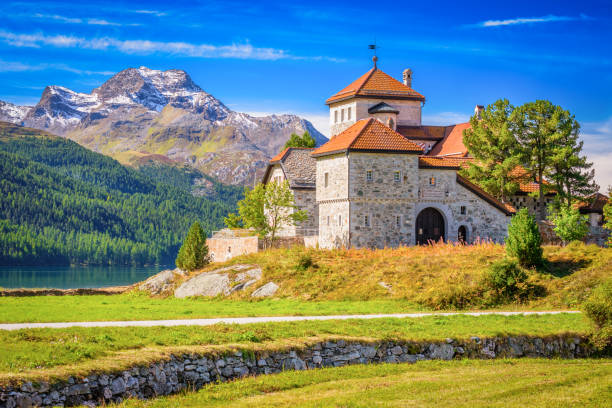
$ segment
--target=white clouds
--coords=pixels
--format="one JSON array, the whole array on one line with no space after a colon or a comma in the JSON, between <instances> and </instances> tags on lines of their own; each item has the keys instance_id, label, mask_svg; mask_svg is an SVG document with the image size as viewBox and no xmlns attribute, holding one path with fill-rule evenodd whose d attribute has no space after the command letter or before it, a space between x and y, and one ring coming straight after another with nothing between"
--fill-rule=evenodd
<instances>
[{"instance_id":1,"label":"white clouds","mask_svg":"<svg viewBox=\"0 0 612 408\"><path fill-rule=\"evenodd\" d=\"M81 75L112 75L115 73L111 71L96 71L80 69L63 64L44 63L35 65L12 61L0 60L0 72L30 72L48 70L56 70L69 72Z\"/></svg>"},{"instance_id":2,"label":"white clouds","mask_svg":"<svg viewBox=\"0 0 612 408\"><path fill-rule=\"evenodd\" d=\"M32 16L39 19L51 20L63 23L72 24L85 24L90 25L113 26L139 26L142 24L130 23L122 23L112 22L104 19L96 18L85 18L67 17L60 15L43 14L37 13Z\"/></svg>"},{"instance_id":3,"label":"white clouds","mask_svg":"<svg viewBox=\"0 0 612 408\"><path fill-rule=\"evenodd\" d=\"M324 59L335 62L340 60L321 56L305 57L292 55L281 49L253 47L250 43L224 45L196 44L181 42L167 42L144 40L122 40L110 37L106 37L89 39L80 37L61 35L46 35L41 33L29 34L19 34L0 30L0 41L16 47L24 47L39 48L43 46L52 46L60 48L73 48L97 50L115 50L127 54L147 55L157 53L167 54L190 57L207 58L225 58L240 59L273 60L289 59L298 60L319 60Z\"/></svg>"},{"instance_id":4,"label":"white clouds","mask_svg":"<svg viewBox=\"0 0 612 408\"><path fill-rule=\"evenodd\" d=\"M154 15L159 17L167 15L167 13L158 11L156 10L148 10L145 9L141 10L131 10L131 12L139 14L145 14Z\"/></svg>"},{"instance_id":5,"label":"white clouds","mask_svg":"<svg viewBox=\"0 0 612 408\"><path fill-rule=\"evenodd\" d=\"M601 191L606 191L607 187L612 185L612 116L608 119L600 122L586 122L582 124L582 131L581 135L584 142L584 150L588 157L594 164L597 183L600 185Z\"/></svg>"},{"instance_id":6,"label":"white clouds","mask_svg":"<svg viewBox=\"0 0 612 408\"><path fill-rule=\"evenodd\" d=\"M565 16L550 15L538 17L524 17L501 20L488 20L474 24L466 25L469 27L479 27L483 28L488 27L493 27L517 25L527 24L544 23L567 21L586 20L590 18L582 13L579 17Z\"/></svg>"}]
</instances>

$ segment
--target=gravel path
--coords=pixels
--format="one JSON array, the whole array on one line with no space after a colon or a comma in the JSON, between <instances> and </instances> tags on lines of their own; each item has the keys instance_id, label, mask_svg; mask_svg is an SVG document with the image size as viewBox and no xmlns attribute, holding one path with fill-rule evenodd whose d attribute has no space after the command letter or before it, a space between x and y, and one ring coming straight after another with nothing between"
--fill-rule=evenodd
<instances>
[{"instance_id":1,"label":"gravel path","mask_svg":"<svg viewBox=\"0 0 612 408\"><path fill-rule=\"evenodd\" d=\"M461 315L472 316L495 315L509 316L518 315L545 315L567 313L581 313L577 311L532 311L520 312L486 311L484 312L435 312L392 314L343 315L313 316L291 316L218 318L171 320L129 321L106 321L84 322L66 322L32 323L0 324L0 330L14 330L36 328L58 328L81 327L132 327L136 326L143 327L164 326L168 327L175 326L207 326L220 323L229 324L242 324L297 321L314 320L332 320L392 318L417 318L429 316L448 316Z\"/></svg>"}]
</instances>

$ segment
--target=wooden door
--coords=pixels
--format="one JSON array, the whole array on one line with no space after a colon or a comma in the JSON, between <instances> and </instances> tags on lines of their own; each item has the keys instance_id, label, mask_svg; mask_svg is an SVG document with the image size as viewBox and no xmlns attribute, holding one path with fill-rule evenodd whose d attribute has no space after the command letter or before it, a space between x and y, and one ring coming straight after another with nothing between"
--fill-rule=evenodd
<instances>
[{"instance_id":1,"label":"wooden door","mask_svg":"<svg viewBox=\"0 0 612 408\"><path fill-rule=\"evenodd\" d=\"M438 242L440 239L445 240L444 220L442 214L437 210L433 208L427 208L419 213L416 223L416 241L418 245L423 245L427 244L431 241Z\"/></svg>"}]
</instances>

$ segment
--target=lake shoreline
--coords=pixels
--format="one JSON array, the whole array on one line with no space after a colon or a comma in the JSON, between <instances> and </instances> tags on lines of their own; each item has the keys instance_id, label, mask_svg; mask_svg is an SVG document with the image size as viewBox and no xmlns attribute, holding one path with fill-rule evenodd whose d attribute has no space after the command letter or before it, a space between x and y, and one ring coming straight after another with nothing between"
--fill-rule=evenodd
<instances>
[{"instance_id":1,"label":"lake shoreline","mask_svg":"<svg viewBox=\"0 0 612 408\"><path fill-rule=\"evenodd\" d=\"M59 296L82 295L115 295L124 293L132 287L132 285L126 286L118 286L95 288L83 288L63 289L41 288L26 288L4 289L0 290L0 297L18 297L41 296Z\"/></svg>"}]
</instances>

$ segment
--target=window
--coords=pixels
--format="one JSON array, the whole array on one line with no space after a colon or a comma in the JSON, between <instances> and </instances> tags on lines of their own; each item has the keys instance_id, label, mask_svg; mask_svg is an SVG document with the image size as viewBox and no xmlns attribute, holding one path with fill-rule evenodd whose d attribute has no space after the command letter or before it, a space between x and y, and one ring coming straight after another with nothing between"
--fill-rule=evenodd
<instances>
[{"instance_id":1,"label":"window","mask_svg":"<svg viewBox=\"0 0 612 408\"><path fill-rule=\"evenodd\" d=\"M324 186L327 187L328 187L329 175L329 173L325 173L324 176Z\"/></svg>"},{"instance_id":2,"label":"window","mask_svg":"<svg viewBox=\"0 0 612 408\"><path fill-rule=\"evenodd\" d=\"M394 182L399 183L400 181L400 171L395 171L394 174Z\"/></svg>"},{"instance_id":3,"label":"window","mask_svg":"<svg viewBox=\"0 0 612 408\"><path fill-rule=\"evenodd\" d=\"M395 218L396 227L401 227L401 216L399 215L398 214Z\"/></svg>"},{"instance_id":4,"label":"window","mask_svg":"<svg viewBox=\"0 0 612 408\"><path fill-rule=\"evenodd\" d=\"M344 109L342 109L341 112L341 122L344 122Z\"/></svg>"},{"instance_id":5,"label":"window","mask_svg":"<svg viewBox=\"0 0 612 408\"><path fill-rule=\"evenodd\" d=\"M460 211L461 215L465 215L466 213L466 208L465 206L461 206L460 209Z\"/></svg>"},{"instance_id":6,"label":"window","mask_svg":"<svg viewBox=\"0 0 612 408\"><path fill-rule=\"evenodd\" d=\"M327 216L327 224L329 227L330 223L330 216Z\"/></svg>"},{"instance_id":7,"label":"window","mask_svg":"<svg viewBox=\"0 0 612 408\"><path fill-rule=\"evenodd\" d=\"M334 111L334 123L337 123L338 121L338 111L336 111L338 110Z\"/></svg>"},{"instance_id":8,"label":"window","mask_svg":"<svg viewBox=\"0 0 612 408\"><path fill-rule=\"evenodd\" d=\"M431 186L435 186L436 184L436 178L432 176L432 177L429 178L429 185Z\"/></svg>"},{"instance_id":9,"label":"window","mask_svg":"<svg viewBox=\"0 0 612 408\"><path fill-rule=\"evenodd\" d=\"M373 179L373 175L372 170L367 170L366 173L366 181L371 182Z\"/></svg>"},{"instance_id":10,"label":"window","mask_svg":"<svg viewBox=\"0 0 612 408\"><path fill-rule=\"evenodd\" d=\"M350 106L347 110L347 120L351 120L351 108Z\"/></svg>"},{"instance_id":11,"label":"window","mask_svg":"<svg viewBox=\"0 0 612 408\"><path fill-rule=\"evenodd\" d=\"M339 213L338 218L338 225L341 226L342 226L342 217Z\"/></svg>"},{"instance_id":12,"label":"window","mask_svg":"<svg viewBox=\"0 0 612 408\"><path fill-rule=\"evenodd\" d=\"M364 225L367 227L371 226L370 225L370 220L369 215L365 215L364 218Z\"/></svg>"}]
</instances>

